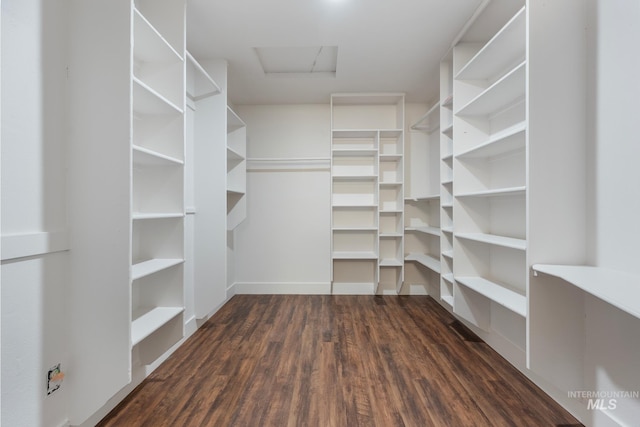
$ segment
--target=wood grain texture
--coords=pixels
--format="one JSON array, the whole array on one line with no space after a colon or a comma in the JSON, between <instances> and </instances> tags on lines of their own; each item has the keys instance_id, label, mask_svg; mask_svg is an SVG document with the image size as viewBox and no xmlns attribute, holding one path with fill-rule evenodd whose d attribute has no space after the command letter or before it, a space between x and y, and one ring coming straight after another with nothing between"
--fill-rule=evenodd
<instances>
[{"instance_id":1,"label":"wood grain texture","mask_svg":"<svg viewBox=\"0 0 640 427\"><path fill-rule=\"evenodd\" d=\"M494 351L462 326L430 297L237 295L223 307L100 423L100 427L115 426L241 426L340 427L363 426L425 426L472 427L582 425Z\"/></svg>"}]
</instances>

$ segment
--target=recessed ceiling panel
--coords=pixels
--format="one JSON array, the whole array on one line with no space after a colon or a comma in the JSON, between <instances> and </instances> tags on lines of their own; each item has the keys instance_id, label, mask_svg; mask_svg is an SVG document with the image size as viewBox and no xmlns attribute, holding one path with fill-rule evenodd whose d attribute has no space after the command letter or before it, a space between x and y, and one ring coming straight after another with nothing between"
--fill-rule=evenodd
<instances>
[{"instance_id":1,"label":"recessed ceiling panel","mask_svg":"<svg viewBox=\"0 0 640 427\"><path fill-rule=\"evenodd\" d=\"M255 47L254 49L262 67L264 74L268 76L285 77L321 77L335 77L337 66L337 46L286 46L284 47Z\"/></svg>"}]
</instances>

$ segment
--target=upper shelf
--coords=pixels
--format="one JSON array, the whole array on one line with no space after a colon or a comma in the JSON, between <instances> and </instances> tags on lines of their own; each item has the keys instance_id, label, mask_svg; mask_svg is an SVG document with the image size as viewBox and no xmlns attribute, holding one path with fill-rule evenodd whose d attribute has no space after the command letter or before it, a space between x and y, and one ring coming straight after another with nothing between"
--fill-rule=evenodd
<instances>
[{"instance_id":1,"label":"upper shelf","mask_svg":"<svg viewBox=\"0 0 640 427\"><path fill-rule=\"evenodd\" d=\"M182 114L184 111L145 83L136 77L133 77L133 109L135 113L155 115L163 115Z\"/></svg>"},{"instance_id":2,"label":"upper shelf","mask_svg":"<svg viewBox=\"0 0 640 427\"><path fill-rule=\"evenodd\" d=\"M229 107L227 107L227 133L230 133L236 130L246 126L245 122Z\"/></svg>"},{"instance_id":3,"label":"upper shelf","mask_svg":"<svg viewBox=\"0 0 640 427\"><path fill-rule=\"evenodd\" d=\"M526 15L525 6L491 39L485 45L460 71L455 78L461 80L490 80L505 70L517 63L524 61L526 52Z\"/></svg>"},{"instance_id":4,"label":"upper shelf","mask_svg":"<svg viewBox=\"0 0 640 427\"><path fill-rule=\"evenodd\" d=\"M455 113L459 116L484 116L489 115L509 106L513 105L525 97L525 87L526 69L524 61L477 96Z\"/></svg>"},{"instance_id":5,"label":"upper shelf","mask_svg":"<svg viewBox=\"0 0 640 427\"><path fill-rule=\"evenodd\" d=\"M610 304L615 307L635 317L640 319L640 277L632 274L604 268L591 266L534 264L532 268L535 273L542 273L559 278Z\"/></svg>"},{"instance_id":6,"label":"upper shelf","mask_svg":"<svg viewBox=\"0 0 640 427\"><path fill-rule=\"evenodd\" d=\"M146 62L158 62L162 63L182 61L182 57L171 45L151 24L136 8L134 11L134 55L136 59Z\"/></svg>"},{"instance_id":7,"label":"upper shelf","mask_svg":"<svg viewBox=\"0 0 640 427\"><path fill-rule=\"evenodd\" d=\"M206 71L190 53L186 52L187 63L193 73L188 73L192 80L188 80L187 89L187 94L192 100L196 101L221 93L220 87Z\"/></svg>"},{"instance_id":8,"label":"upper shelf","mask_svg":"<svg viewBox=\"0 0 640 427\"><path fill-rule=\"evenodd\" d=\"M526 143L525 135L526 131L526 122L522 121L502 131L491 135L487 141L456 155L457 159L486 159L516 151L525 149Z\"/></svg>"},{"instance_id":9,"label":"upper shelf","mask_svg":"<svg viewBox=\"0 0 640 427\"><path fill-rule=\"evenodd\" d=\"M434 131L439 128L439 122L440 116L439 103L436 103L419 119L411 126L411 129L423 131L429 133Z\"/></svg>"}]
</instances>

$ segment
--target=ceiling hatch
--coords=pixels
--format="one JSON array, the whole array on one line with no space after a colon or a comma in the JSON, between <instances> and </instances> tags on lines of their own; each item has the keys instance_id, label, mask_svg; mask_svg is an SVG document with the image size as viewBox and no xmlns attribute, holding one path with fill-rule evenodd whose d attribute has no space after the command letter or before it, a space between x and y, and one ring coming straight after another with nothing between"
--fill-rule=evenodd
<instances>
[{"instance_id":1,"label":"ceiling hatch","mask_svg":"<svg viewBox=\"0 0 640 427\"><path fill-rule=\"evenodd\" d=\"M265 75L271 77L317 77L334 78L336 75L338 46L304 46L302 47L258 47L254 48Z\"/></svg>"}]
</instances>

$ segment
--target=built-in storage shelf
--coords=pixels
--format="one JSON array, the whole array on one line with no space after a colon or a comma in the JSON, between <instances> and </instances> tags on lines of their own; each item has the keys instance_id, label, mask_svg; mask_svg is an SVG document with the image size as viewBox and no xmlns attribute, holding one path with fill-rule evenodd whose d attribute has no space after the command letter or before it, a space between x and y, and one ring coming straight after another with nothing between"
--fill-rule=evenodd
<instances>
[{"instance_id":1,"label":"built-in storage shelf","mask_svg":"<svg viewBox=\"0 0 640 427\"><path fill-rule=\"evenodd\" d=\"M411 129L416 130L423 131L429 133L431 133L440 128L440 116L439 105L440 104L436 103L421 117L411 126Z\"/></svg>"},{"instance_id":2,"label":"built-in storage shelf","mask_svg":"<svg viewBox=\"0 0 640 427\"><path fill-rule=\"evenodd\" d=\"M453 158L453 154L451 153L447 154L442 157L442 160L446 162L450 162Z\"/></svg>"},{"instance_id":3,"label":"built-in storage shelf","mask_svg":"<svg viewBox=\"0 0 640 427\"><path fill-rule=\"evenodd\" d=\"M409 197L405 198L405 200L417 202L422 201L430 201L439 200L440 198L440 194L430 194L432 195L417 196Z\"/></svg>"},{"instance_id":4,"label":"built-in storage shelf","mask_svg":"<svg viewBox=\"0 0 640 427\"><path fill-rule=\"evenodd\" d=\"M624 272L600 267L576 265L558 265L536 264L532 266L534 274L541 273L559 278L577 287L603 301L635 317L640 319L640 276L634 275Z\"/></svg>"},{"instance_id":5,"label":"built-in storage shelf","mask_svg":"<svg viewBox=\"0 0 640 427\"><path fill-rule=\"evenodd\" d=\"M449 273L447 274L443 274L442 277L444 280L451 284L455 283L454 282L454 277L453 273Z\"/></svg>"},{"instance_id":6,"label":"built-in storage shelf","mask_svg":"<svg viewBox=\"0 0 640 427\"><path fill-rule=\"evenodd\" d=\"M500 197L511 196L524 195L526 191L526 186L517 186L519 187L501 188L458 194L454 197L461 198L488 197Z\"/></svg>"},{"instance_id":7,"label":"built-in storage shelf","mask_svg":"<svg viewBox=\"0 0 640 427\"><path fill-rule=\"evenodd\" d=\"M469 102L455 113L459 116L485 116L490 115L517 103L524 100L525 92L525 84L526 70L525 63L523 62Z\"/></svg>"},{"instance_id":8,"label":"built-in storage shelf","mask_svg":"<svg viewBox=\"0 0 640 427\"><path fill-rule=\"evenodd\" d=\"M526 318L527 308L526 297L500 284L481 277L467 276L461 277L455 276L456 283L460 284L476 292L497 303L515 313Z\"/></svg>"},{"instance_id":9,"label":"built-in storage shelf","mask_svg":"<svg viewBox=\"0 0 640 427\"><path fill-rule=\"evenodd\" d=\"M132 317L133 319L131 327L131 345L134 346L141 342L184 311L184 307L150 307L148 308L141 308L135 311Z\"/></svg>"},{"instance_id":10,"label":"built-in storage shelf","mask_svg":"<svg viewBox=\"0 0 640 427\"><path fill-rule=\"evenodd\" d=\"M164 63L179 62L183 60L182 55L174 49L171 45L142 14L137 8L134 8L134 38L135 42L134 47L134 55L139 59L146 62L157 62Z\"/></svg>"},{"instance_id":11,"label":"built-in storage shelf","mask_svg":"<svg viewBox=\"0 0 640 427\"><path fill-rule=\"evenodd\" d=\"M520 62L524 61L526 50L526 17L525 8L523 7L492 39L488 41L480 51L470 60L466 64L455 77L457 80L492 80L504 70Z\"/></svg>"},{"instance_id":12,"label":"built-in storage shelf","mask_svg":"<svg viewBox=\"0 0 640 427\"><path fill-rule=\"evenodd\" d=\"M193 56L187 51L186 55L188 66L193 68L193 72L189 77L193 80L188 80L187 89L186 91L187 97L193 101L198 101L221 93L222 92L220 87Z\"/></svg>"},{"instance_id":13,"label":"built-in storage shelf","mask_svg":"<svg viewBox=\"0 0 640 427\"><path fill-rule=\"evenodd\" d=\"M405 257L405 261L411 261L416 262L424 266L437 273L440 273L441 269L441 265L439 260L432 256L426 254L420 253L410 253Z\"/></svg>"},{"instance_id":14,"label":"built-in storage shelf","mask_svg":"<svg viewBox=\"0 0 640 427\"><path fill-rule=\"evenodd\" d=\"M441 301L442 301L447 305L452 308L454 304L454 297L450 295L444 295L442 296L441 297Z\"/></svg>"},{"instance_id":15,"label":"built-in storage shelf","mask_svg":"<svg viewBox=\"0 0 640 427\"><path fill-rule=\"evenodd\" d=\"M233 162L239 162L245 160L245 156L237 151L230 147L227 147L227 159Z\"/></svg>"},{"instance_id":16,"label":"built-in storage shelf","mask_svg":"<svg viewBox=\"0 0 640 427\"><path fill-rule=\"evenodd\" d=\"M137 263L132 266L132 280L136 280L172 267L180 264L184 263L184 259L153 259Z\"/></svg>"},{"instance_id":17,"label":"built-in storage shelf","mask_svg":"<svg viewBox=\"0 0 640 427\"><path fill-rule=\"evenodd\" d=\"M133 107L134 113L154 115L178 115L183 114L183 109L178 106L156 91L138 78L133 76Z\"/></svg>"},{"instance_id":18,"label":"built-in storage shelf","mask_svg":"<svg viewBox=\"0 0 640 427\"><path fill-rule=\"evenodd\" d=\"M377 150L364 148L363 149L351 148L335 148L331 151L334 157L357 157L374 156L377 154Z\"/></svg>"},{"instance_id":19,"label":"built-in storage shelf","mask_svg":"<svg viewBox=\"0 0 640 427\"><path fill-rule=\"evenodd\" d=\"M246 125L240 117L229 107L227 109L227 133L230 133L236 130L246 126Z\"/></svg>"},{"instance_id":20,"label":"built-in storage shelf","mask_svg":"<svg viewBox=\"0 0 640 427\"><path fill-rule=\"evenodd\" d=\"M184 161L146 148L134 145L132 148L133 152L133 163L141 165L154 166L183 165Z\"/></svg>"},{"instance_id":21,"label":"built-in storage shelf","mask_svg":"<svg viewBox=\"0 0 640 427\"><path fill-rule=\"evenodd\" d=\"M441 102L440 105L443 107L445 107L449 108L452 106L453 102L453 96L452 94L448 94Z\"/></svg>"},{"instance_id":22,"label":"built-in storage shelf","mask_svg":"<svg viewBox=\"0 0 640 427\"><path fill-rule=\"evenodd\" d=\"M491 245L514 249L523 251L526 250L526 240L489 234L479 233L455 233L455 238L484 243Z\"/></svg>"},{"instance_id":23,"label":"built-in storage shelf","mask_svg":"<svg viewBox=\"0 0 640 427\"><path fill-rule=\"evenodd\" d=\"M441 234L440 228L436 227L428 226L424 225L426 226L413 226L405 227L405 231L412 232L418 232L427 234L435 236L440 236Z\"/></svg>"},{"instance_id":24,"label":"built-in storage shelf","mask_svg":"<svg viewBox=\"0 0 640 427\"><path fill-rule=\"evenodd\" d=\"M332 257L335 259L341 259L345 260L352 259L356 260L357 259L378 259L378 255L374 252L370 251L334 251Z\"/></svg>"},{"instance_id":25,"label":"built-in storage shelf","mask_svg":"<svg viewBox=\"0 0 640 427\"><path fill-rule=\"evenodd\" d=\"M441 134L442 133L449 137L450 138L452 138L453 134L453 124L452 122L443 127Z\"/></svg>"},{"instance_id":26,"label":"built-in storage shelf","mask_svg":"<svg viewBox=\"0 0 640 427\"><path fill-rule=\"evenodd\" d=\"M165 219L180 218L184 218L184 212L167 212L165 213L161 212L151 213L137 212L132 213L132 218L134 221L143 220Z\"/></svg>"},{"instance_id":27,"label":"built-in storage shelf","mask_svg":"<svg viewBox=\"0 0 640 427\"><path fill-rule=\"evenodd\" d=\"M443 251L442 254L445 257L451 259L453 259L453 251L451 250L447 250L449 251Z\"/></svg>"},{"instance_id":28,"label":"built-in storage shelf","mask_svg":"<svg viewBox=\"0 0 640 427\"><path fill-rule=\"evenodd\" d=\"M379 266L382 267L401 267L403 266L403 262L404 261L393 258L384 258L379 260Z\"/></svg>"},{"instance_id":29,"label":"built-in storage shelf","mask_svg":"<svg viewBox=\"0 0 640 427\"><path fill-rule=\"evenodd\" d=\"M462 159L487 159L498 156L525 149L525 143L526 122L523 121L494 134L489 137L487 141L458 154L455 158Z\"/></svg>"},{"instance_id":30,"label":"built-in storage shelf","mask_svg":"<svg viewBox=\"0 0 640 427\"><path fill-rule=\"evenodd\" d=\"M378 231L378 227L335 227L335 226L331 229L334 231L346 231L344 232L353 231Z\"/></svg>"}]
</instances>

